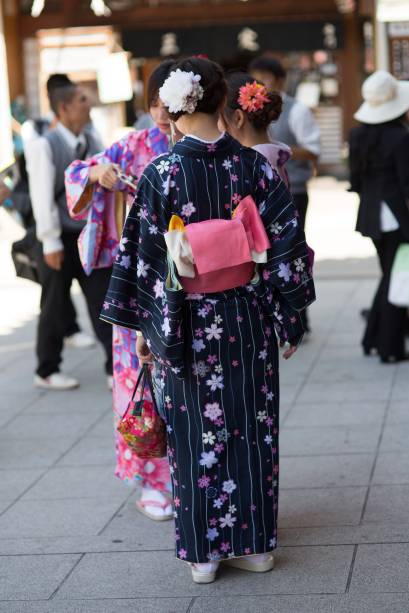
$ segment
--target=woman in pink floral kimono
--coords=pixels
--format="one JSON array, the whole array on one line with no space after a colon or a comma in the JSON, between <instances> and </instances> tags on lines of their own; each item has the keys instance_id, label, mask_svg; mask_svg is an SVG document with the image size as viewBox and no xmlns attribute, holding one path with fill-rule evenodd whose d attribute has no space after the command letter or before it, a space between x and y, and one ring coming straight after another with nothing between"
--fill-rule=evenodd
<instances>
[{"instance_id":1,"label":"woman in pink floral kimono","mask_svg":"<svg viewBox=\"0 0 409 613\"><path fill-rule=\"evenodd\" d=\"M167 76L173 62L169 61L161 64L151 75L148 87L148 100L151 114L156 126L150 129L139 131L132 131L105 151L85 161L77 160L70 165L66 172L67 201L71 216L76 219L86 219L87 223L79 239L79 249L83 266L88 275L94 268L111 267L118 251L125 248L119 241L125 216L125 207L134 200L135 190L133 186L141 175L146 165L157 156L168 151L170 127L168 115L158 97L158 92ZM127 445L116 429L116 475L126 482L133 483L137 480L142 481L142 496L136 503L138 510L152 519L161 521L173 517L170 495L170 478L167 458L144 460L138 457ZM113 338L114 365L113 378L113 404L116 425L128 405L139 371L139 364L136 352L136 332L114 325Z\"/></svg>"}]
</instances>

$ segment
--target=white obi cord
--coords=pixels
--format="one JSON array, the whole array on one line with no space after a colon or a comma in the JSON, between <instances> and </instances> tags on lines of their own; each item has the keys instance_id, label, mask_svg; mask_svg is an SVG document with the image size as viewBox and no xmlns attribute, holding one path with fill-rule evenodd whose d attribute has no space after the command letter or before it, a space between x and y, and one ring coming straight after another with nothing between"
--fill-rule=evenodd
<instances>
[{"instance_id":1,"label":"white obi cord","mask_svg":"<svg viewBox=\"0 0 409 613\"><path fill-rule=\"evenodd\" d=\"M176 266L179 275L188 278L195 278L194 261L192 250L185 231L173 230L164 234L165 240L169 254Z\"/></svg>"}]
</instances>

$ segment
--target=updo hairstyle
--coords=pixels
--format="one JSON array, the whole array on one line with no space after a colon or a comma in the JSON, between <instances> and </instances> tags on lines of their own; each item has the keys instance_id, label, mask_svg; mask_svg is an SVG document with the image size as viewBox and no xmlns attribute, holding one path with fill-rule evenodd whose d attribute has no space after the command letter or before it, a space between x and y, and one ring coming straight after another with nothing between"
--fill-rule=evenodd
<instances>
[{"instance_id":1,"label":"updo hairstyle","mask_svg":"<svg viewBox=\"0 0 409 613\"><path fill-rule=\"evenodd\" d=\"M217 63L207 59L199 57L192 57L175 63L172 68L172 71L179 69L186 72L192 72L196 75L201 75L200 85L204 88L203 98L198 101L195 111L211 115L216 113L224 103L227 93L227 85L222 67ZM169 116L173 121L177 121L180 117L188 113L181 111L176 113L169 112Z\"/></svg>"},{"instance_id":2,"label":"updo hairstyle","mask_svg":"<svg viewBox=\"0 0 409 613\"><path fill-rule=\"evenodd\" d=\"M268 92L267 96L270 102L266 102L262 108L253 112L243 109L239 103L240 88L250 83L254 83L255 79L245 72L235 72L227 75L227 84L228 88L227 97L227 103L225 111L225 115L230 118L235 110L240 109L245 113L251 125L257 130L262 130L267 128L269 124L278 120L282 112L283 101L281 95L276 92ZM263 85L260 81L255 81L261 85Z\"/></svg>"}]
</instances>

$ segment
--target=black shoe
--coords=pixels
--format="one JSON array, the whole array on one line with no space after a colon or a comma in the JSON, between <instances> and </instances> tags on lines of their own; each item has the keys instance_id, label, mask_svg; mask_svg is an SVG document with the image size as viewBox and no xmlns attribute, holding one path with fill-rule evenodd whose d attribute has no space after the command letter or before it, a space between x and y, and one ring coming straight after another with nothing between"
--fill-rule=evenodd
<instances>
[{"instance_id":1,"label":"black shoe","mask_svg":"<svg viewBox=\"0 0 409 613\"><path fill-rule=\"evenodd\" d=\"M396 363L409 360L409 354L405 354L401 357L392 356L380 357L380 359L381 363L388 364L396 364Z\"/></svg>"}]
</instances>

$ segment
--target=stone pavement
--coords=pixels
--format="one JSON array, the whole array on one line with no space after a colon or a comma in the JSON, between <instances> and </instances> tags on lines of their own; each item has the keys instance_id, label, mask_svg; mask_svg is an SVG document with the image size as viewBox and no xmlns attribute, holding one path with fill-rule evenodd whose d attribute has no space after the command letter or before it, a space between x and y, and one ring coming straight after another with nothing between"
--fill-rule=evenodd
<instances>
[{"instance_id":1,"label":"stone pavement","mask_svg":"<svg viewBox=\"0 0 409 613\"><path fill-rule=\"evenodd\" d=\"M274 572L258 576L223 568L217 582L207 587L193 584L186 566L173 558L172 523L154 524L134 510L135 492L115 479L110 399L101 369L101 350L66 351L65 370L79 377L82 385L78 391L52 394L31 389L37 288L14 279L9 268L0 271L0 283L7 301L1 313L0 348L0 613L220 613L226 610L249 613L409 613L409 364L381 366L375 358L363 358L357 344L363 327L357 311L368 304L377 278L370 245L357 240L351 230L357 203L330 180L321 180L314 185L309 238L317 251L318 301L311 311L314 336L289 363L282 362L280 541ZM5 216L0 216L0 258L7 262L7 241L14 232Z\"/></svg>"}]
</instances>

